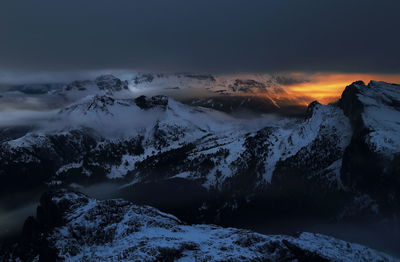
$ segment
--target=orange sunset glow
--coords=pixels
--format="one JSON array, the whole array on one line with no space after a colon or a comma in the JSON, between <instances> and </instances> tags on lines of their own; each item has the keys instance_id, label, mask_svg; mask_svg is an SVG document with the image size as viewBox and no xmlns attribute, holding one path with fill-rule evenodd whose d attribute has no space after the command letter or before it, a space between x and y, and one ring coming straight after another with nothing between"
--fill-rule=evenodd
<instances>
[{"instance_id":1,"label":"orange sunset glow","mask_svg":"<svg viewBox=\"0 0 400 262\"><path fill-rule=\"evenodd\" d=\"M294 74L294 76L304 76L308 77L309 82L287 86L285 90L291 98L298 98L299 102L306 105L312 101L317 100L321 103L326 104L333 102L339 99L345 87L356 81L361 80L368 84L372 80L383 81L391 83L400 83L400 74L355 74L323 73L313 74L309 76L299 73Z\"/></svg>"}]
</instances>

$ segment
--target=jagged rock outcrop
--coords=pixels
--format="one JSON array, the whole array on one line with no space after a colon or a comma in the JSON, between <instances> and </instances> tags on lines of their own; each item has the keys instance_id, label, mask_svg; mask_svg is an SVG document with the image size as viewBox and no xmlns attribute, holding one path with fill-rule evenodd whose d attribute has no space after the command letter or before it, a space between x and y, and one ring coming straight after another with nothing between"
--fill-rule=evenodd
<instances>
[{"instance_id":1,"label":"jagged rock outcrop","mask_svg":"<svg viewBox=\"0 0 400 262\"><path fill-rule=\"evenodd\" d=\"M156 106L161 106L164 110L168 104L168 99L166 96L162 96L161 95L157 96L150 97L143 96L137 97L135 100L136 105L142 109L148 109L152 108Z\"/></svg>"}]
</instances>

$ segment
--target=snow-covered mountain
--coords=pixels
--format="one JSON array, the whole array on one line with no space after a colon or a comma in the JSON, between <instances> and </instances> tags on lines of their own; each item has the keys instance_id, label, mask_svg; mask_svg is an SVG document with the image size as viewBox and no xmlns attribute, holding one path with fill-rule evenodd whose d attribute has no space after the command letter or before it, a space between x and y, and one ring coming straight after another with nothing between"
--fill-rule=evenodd
<instances>
[{"instance_id":1,"label":"snow-covered mountain","mask_svg":"<svg viewBox=\"0 0 400 262\"><path fill-rule=\"evenodd\" d=\"M268 117L247 120L237 119L225 113L202 107L185 105L165 96L135 97L129 82L122 81L112 76L102 76L93 81L75 82L54 94L58 96L70 97L78 100L66 106L37 128L2 129L0 149L0 194L44 186L69 186L80 187L102 182L117 183L120 187L120 194L128 199L151 204L169 210L176 207L176 202L187 205L187 209L180 208L177 214L186 220L198 222L219 222L232 217L232 212L241 213L252 203L254 210L273 210L278 216L291 213L342 218L361 214L371 216L391 216L400 212L399 201L399 145L396 139L400 134L398 121L400 92L398 86L379 82L372 82L367 86L360 82L347 86L338 104L324 105L314 102L310 104L303 119L272 119ZM147 83L164 83L165 76L146 75L131 81L146 88ZM175 80L207 81L211 83L222 81L210 76L188 75L184 76L174 75Z\"/></svg>"},{"instance_id":2,"label":"snow-covered mountain","mask_svg":"<svg viewBox=\"0 0 400 262\"><path fill-rule=\"evenodd\" d=\"M36 218L30 217L26 220L21 240L15 245L8 247L3 247L0 257L1 261L389 261L397 261L395 258L360 245L347 242L319 234L301 233L292 236L286 235L264 235L245 230L208 225L187 225L174 216L160 211L149 206L139 206L123 200L106 200L100 201L86 196L80 193L68 191L54 191L43 195L38 209Z\"/></svg>"}]
</instances>

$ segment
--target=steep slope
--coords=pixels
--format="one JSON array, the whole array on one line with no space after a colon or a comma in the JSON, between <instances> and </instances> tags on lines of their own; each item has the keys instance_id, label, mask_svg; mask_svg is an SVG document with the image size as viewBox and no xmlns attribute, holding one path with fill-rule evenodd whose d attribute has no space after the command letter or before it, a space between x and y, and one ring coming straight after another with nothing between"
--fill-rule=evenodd
<instances>
[{"instance_id":1,"label":"steep slope","mask_svg":"<svg viewBox=\"0 0 400 262\"><path fill-rule=\"evenodd\" d=\"M15 261L19 259L26 261L132 261L136 260L145 261L396 261L396 259L384 254L360 245L350 243L319 234L301 233L295 236L275 235L263 235L244 230L207 225L187 225L175 217L148 206L138 206L124 200L107 200L101 201L90 198L80 193L64 191L48 192L42 196L36 219L31 217L26 220L22 238L19 243L11 247L3 249L0 258L4 261Z\"/></svg>"},{"instance_id":2,"label":"steep slope","mask_svg":"<svg viewBox=\"0 0 400 262\"><path fill-rule=\"evenodd\" d=\"M382 155L391 156L399 151L400 145L400 125L399 121L400 103L400 85L392 84L381 82L371 81L367 86L362 82L356 82L346 88L341 99L340 104L346 115L348 115L356 129L360 134L364 130L368 129L369 133L365 138L372 150Z\"/></svg>"}]
</instances>

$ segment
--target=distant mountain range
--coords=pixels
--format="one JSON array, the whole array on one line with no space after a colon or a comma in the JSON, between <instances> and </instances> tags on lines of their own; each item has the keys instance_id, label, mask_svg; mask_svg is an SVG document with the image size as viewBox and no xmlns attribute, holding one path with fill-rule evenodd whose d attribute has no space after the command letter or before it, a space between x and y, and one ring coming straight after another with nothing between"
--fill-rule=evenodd
<instances>
[{"instance_id":1,"label":"distant mountain range","mask_svg":"<svg viewBox=\"0 0 400 262\"><path fill-rule=\"evenodd\" d=\"M112 75L104 75L92 80L81 80L66 84L53 83L49 84L29 84L4 86L0 89L7 91L2 93L3 99L13 98L20 93L31 96L44 95L60 102L75 102L83 97L97 92L101 90L109 94L121 93L121 97L131 96L132 92L119 92L130 89L135 95L145 95L150 96L163 94L190 105L206 107L230 113L244 113L249 112L261 114L266 113L273 113L285 116L300 116L306 108L306 103L311 102L313 98L286 93L286 85L301 84L301 80L285 76L262 74L222 75L218 76L184 73L170 74L148 73L135 73L126 80L122 80Z\"/></svg>"}]
</instances>

